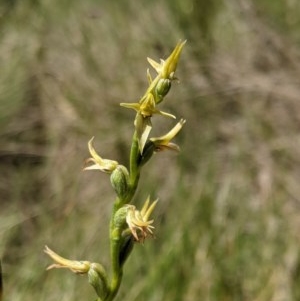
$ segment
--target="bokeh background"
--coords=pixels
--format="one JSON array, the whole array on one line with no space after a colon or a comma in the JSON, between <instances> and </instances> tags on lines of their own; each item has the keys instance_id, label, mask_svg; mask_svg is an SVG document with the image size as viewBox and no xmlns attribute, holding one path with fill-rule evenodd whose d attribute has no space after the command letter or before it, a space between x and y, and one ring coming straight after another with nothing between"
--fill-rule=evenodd
<instances>
[{"instance_id":1,"label":"bokeh background","mask_svg":"<svg viewBox=\"0 0 300 301\"><path fill-rule=\"evenodd\" d=\"M188 120L176 141L183 151L178 155L168 151L158 154L145 166L135 202L142 203L149 194L160 199L155 213L156 239L137 245L126 266L124 278L117 300L128 301L149 301L242 300L261 301L300 300L300 34L300 2L296 0L168 0L164 1L44 0L0 0L0 256L3 260L4 300L22 301L43 300L95 300L95 294L87 279L64 270L44 271L51 260L42 252L45 244L68 258L96 261L109 265L108 226L113 196L107 175L96 172L82 172L84 161L88 156L87 141L95 135L95 147L102 156L127 164L133 125L134 113L119 106L120 102L136 102L147 87L146 70L149 66L145 58L165 58L180 39L188 39L177 72L180 82L174 84L161 109ZM165 133L175 122L154 116L154 136Z\"/></svg>"}]
</instances>

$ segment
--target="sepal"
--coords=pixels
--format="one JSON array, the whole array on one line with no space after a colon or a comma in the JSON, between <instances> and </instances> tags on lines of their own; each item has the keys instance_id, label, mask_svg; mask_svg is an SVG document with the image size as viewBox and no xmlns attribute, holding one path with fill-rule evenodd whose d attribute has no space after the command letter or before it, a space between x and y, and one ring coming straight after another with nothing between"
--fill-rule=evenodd
<instances>
[{"instance_id":1,"label":"sepal","mask_svg":"<svg viewBox=\"0 0 300 301\"><path fill-rule=\"evenodd\" d=\"M101 264L96 263L92 263L88 272L88 280L95 290L97 294L100 298L101 300L105 300L109 292L108 288L107 277L104 269Z\"/></svg>"},{"instance_id":2,"label":"sepal","mask_svg":"<svg viewBox=\"0 0 300 301\"><path fill-rule=\"evenodd\" d=\"M155 100L156 104L159 104L164 98L168 93L171 87L171 80L167 78L160 78L156 86L154 92L155 90Z\"/></svg>"},{"instance_id":3,"label":"sepal","mask_svg":"<svg viewBox=\"0 0 300 301\"><path fill-rule=\"evenodd\" d=\"M128 191L129 181L129 175L128 171L126 167L122 165L118 165L114 171L112 173L110 178L112 186L114 189L118 197L123 198L125 197Z\"/></svg>"}]
</instances>

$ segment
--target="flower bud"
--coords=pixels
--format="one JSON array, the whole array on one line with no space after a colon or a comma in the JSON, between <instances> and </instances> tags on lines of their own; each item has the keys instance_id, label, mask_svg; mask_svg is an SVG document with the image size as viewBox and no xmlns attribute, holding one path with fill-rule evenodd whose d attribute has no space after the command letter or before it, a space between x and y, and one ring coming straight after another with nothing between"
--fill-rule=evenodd
<instances>
[{"instance_id":1,"label":"flower bud","mask_svg":"<svg viewBox=\"0 0 300 301\"><path fill-rule=\"evenodd\" d=\"M125 197L128 190L129 182L129 175L128 171L125 166L119 165L118 165L114 171L112 173L110 178L112 186L114 189L118 197Z\"/></svg>"},{"instance_id":2,"label":"flower bud","mask_svg":"<svg viewBox=\"0 0 300 301\"><path fill-rule=\"evenodd\" d=\"M126 205L117 210L117 211L114 216L113 223L114 229L117 229L124 230L126 227L127 229L126 218L128 210L128 205Z\"/></svg>"},{"instance_id":3,"label":"flower bud","mask_svg":"<svg viewBox=\"0 0 300 301\"><path fill-rule=\"evenodd\" d=\"M171 80L168 78L160 78L155 88L155 103L158 104L162 101L169 91L171 87Z\"/></svg>"},{"instance_id":4,"label":"flower bud","mask_svg":"<svg viewBox=\"0 0 300 301\"><path fill-rule=\"evenodd\" d=\"M89 283L93 286L98 296L103 300L105 299L108 293L108 290L107 277L103 267L100 264L96 263L92 263L88 273L88 279Z\"/></svg>"}]
</instances>

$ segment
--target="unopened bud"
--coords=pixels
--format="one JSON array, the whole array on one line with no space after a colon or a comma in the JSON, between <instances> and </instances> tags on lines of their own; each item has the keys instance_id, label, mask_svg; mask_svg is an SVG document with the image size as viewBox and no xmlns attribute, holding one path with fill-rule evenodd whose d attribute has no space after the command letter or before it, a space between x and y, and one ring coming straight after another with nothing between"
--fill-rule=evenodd
<instances>
[{"instance_id":1,"label":"unopened bud","mask_svg":"<svg viewBox=\"0 0 300 301\"><path fill-rule=\"evenodd\" d=\"M128 170L127 170L125 166L119 165L118 165L114 171L112 173L110 178L112 186L119 198L120 197L125 197L128 190L129 176Z\"/></svg>"},{"instance_id":2,"label":"unopened bud","mask_svg":"<svg viewBox=\"0 0 300 301\"><path fill-rule=\"evenodd\" d=\"M168 78L161 78L158 82L155 88L155 100L156 104L158 104L162 101L169 91L171 87L171 80Z\"/></svg>"},{"instance_id":3,"label":"unopened bud","mask_svg":"<svg viewBox=\"0 0 300 301\"><path fill-rule=\"evenodd\" d=\"M96 263L92 263L90 269L88 273L88 279L89 283L93 286L98 296L103 300L105 299L108 293L108 290L107 277L103 267L100 264Z\"/></svg>"},{"instance_id":4,"label":"unopened bud","mask_svg":"<svg viewBox=\"0 0 300 301\"><path fill-rule=\"evenodd\" d=\"M126 227L127 229L126 218L128 210L128 205L126 205L117 210L117 211L114 216L113 225L114 225L114 229L124 230Z\"/></svg>"}]
</instances>

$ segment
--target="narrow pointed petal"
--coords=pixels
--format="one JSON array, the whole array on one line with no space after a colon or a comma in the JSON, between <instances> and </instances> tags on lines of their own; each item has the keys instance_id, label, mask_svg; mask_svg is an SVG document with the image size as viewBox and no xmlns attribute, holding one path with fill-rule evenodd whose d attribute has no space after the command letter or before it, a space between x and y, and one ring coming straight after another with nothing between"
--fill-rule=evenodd
<instances>
[{"instance_id":1,"label":"narrow pointed petal","mask_svg":"<svg viewBox=\"0 0 300 301\"><path fill-rule=\"evenodd\" d=\"M151 66L155 69L157 73L160 73L161 71L162 65L158 63L152 59L148 57L147 59Z\"/></svg>"},{"instance_id":2,"label":"narrow pointed petal","mask_svg":"<svg viewBox=\"0 0 300 301\"><path fill-rule=\"evenodd\" d=\"M157 109L155 109L155 113L163 116L171 118L176 119L176 116L172 114L162 111L161 111Z\"/></svg>"},{"instance_id":3,"label":"narrow pointed petal","mask_svg":"<svg viewBox=\"0 0 300 301\"><path fill-rule=\"evenodd\" d=\"M180 148L177 144L169 142L168 144L164 145L160 144L162 145L156 145L155 150L157 152L163 151L165 150L169 150L173 151L180 152Z\"/></svg>"},{"instance_id":4,"label":"narrow pointed petal","mask_svg":"<svg viewBox=\"0 0 300 301\"><path fill-rule=\"evenodd\" d=\"M147 211L143 214L144 219L147 220L148 220L148 219L153 211L158 201L158 199L154 201L148 209L147 207Z\"/></svg>"},{"instance_id":5,"label":"narrow pointed petal","mask_svg":"<svg viewBox=\"0 0 300 301\"><path fill-rule=\"evenodd\" d=\"M94 137L92 137L88 143L88 145L89 151L92 157L86 160L86 163L90 162L95 163L90 166L86 166L83 170L100 170L107 173L110 173L118 166L118 162L113 160L105 159L101 158L97 153L94 148L92 144Z\"/></svg>"},{"instance_id":6,"label":"narrow pointed petal","mask_svg":"<svg viewBox=\"0 0 300 301\"><path fill-rule=\"evenodd\" d=\"M176 136L181 129L184 124L185 124L186 120L182 119L167 133L167 134L160 137L154 138L149 139L156 144L158 144L167 145L169 142L171 140Z\"/></svg>"},{"instance_id":7,"label":"narrow pointed petal","mask_svg":"<svg viewBox=\"0 0 300 301\"><path fill-rule=\"evenodd\" d=\"M177 44L175 48L171 54L164 63L163 66L161 74L163 78L168 78L173 79L175 71L176 71L178 60L179 60L182 49L186 42L186 40L182 42L181 41Z\"/></svg>"},{"instance_id":8,"label":"narrow pointed petal","mask_svg":"<svg viewBox=\"0 0 300 301\"><path fill-rule=\"evenodd\" d=\"M44 252L48 255L53 259L55 263L51 265L46 269L48 270L54 268L67 268L74 272L75 273L80 273L80 274L88 272L90 267L90 262L86 261L75 261L64 258L53 251L47 246L45 246Z\"/></svg>"},{"instance_id":9,"label":"narrow pointed petal","mask_svg":"<svg viewBox=\"0 0 300 301\"><path fill-rule=\"evenodd\" d=\"M120 103L120 106L131 109L133 109L138 112L140 109L140 104L138 103Z\"/></svg>"},{"instance_id":10,"label":"narrow pointed petal","mask_svg":"<svg viewBox=\"0 0 300 301\"><path fill-rule=\"evenodd\" d=\"M142 209L141 210L141 214L142 216L145 215L145 214L147 211L150 201L150 196L148 196L144 204Z\"/></svg>"},{"instance_id":11,"label":"narrow pointed petal","mask_svg":"<svg viewBox=\"0 0 300 301\"><path fill-rule=\"evenodd\" d=\"M140 114L137 114L135 122L136 124L137 137L139 142L139 146L140 152L141 154L143 150L148 138L152 128L151 118L149 117L144 117Z\"/></svg>"},{"instance_id":12,"label":"narrow pointed petal","mask_svg":"<svg viewBox=\"0 0 300 301\"><path fill-rule=\"evenodd\" d=\"M89 166L84 167L83 169L84 171L91 170L102 170L98 164L97 163ZM89 162L95 162L91 157L89 160L88 158L85 162L85 164Z\"/></svg>"},{"instance_id":13,"label":"narrow pointed petal","mask_svg":"<svg viewBox=\"0 0 300 301\"><path fill-rule=\"evenodd\" d=\"M152 81L153 83L152 77L150 73L149 69L147 69L147 77L149 85L151 85Z\"/></svg>"},{"instance_id":14,"label":"narrow pointed petal","mask_svg":"<svg viewBox=\"0 0 300 301\"><path fill-rule=\"evenodd\" d=\"M103 160L102 159L96 152L93 146L92 147L92 143L94 139L94 137L93 137L89 140L88 145L89 151L91 155L95 162L99 162L101 164Z\"/></svg>"}]
</instances>

